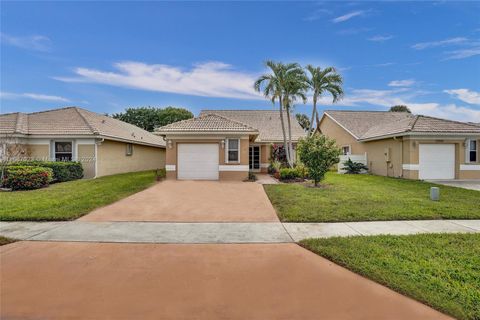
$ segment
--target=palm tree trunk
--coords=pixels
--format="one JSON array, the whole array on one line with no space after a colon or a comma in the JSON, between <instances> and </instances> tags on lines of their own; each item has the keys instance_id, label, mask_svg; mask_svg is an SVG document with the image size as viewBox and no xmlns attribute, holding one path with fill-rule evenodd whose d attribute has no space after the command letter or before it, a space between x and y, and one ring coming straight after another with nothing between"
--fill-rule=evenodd
<instances>
[{"instance_id":1,"label":"palm tree trunk","mask_svg":"<svg viewBox=\"0 0 480 320\"><path fill-rule=\"evenodd\" d=\"M282 125L283 141L284 150L285 152L288 164L290 164L290 156L288 151L287 140L286 136L284 120L283 113L283 104L282 97L280 97L279 102L280 108L279 108L281 124Z\"/></svg>"},{"instance_id":2,"label":"palm tree trunk","mask_svg":"<svg viewBox=\"0 0 480 320\"><path fill-rule=\"evenodd\" d=\"M319 131L320 129L319 124L320 126L320 120L318 112L318 110L316 110L316 130L314 131Z\"/></svg>"},{"instance_id":3,"label":"palm tree trunk","mask_svg":"<svg viewBox=\"0 0 480 320\"><path fill-rule=\"evenodd\" d=\"M290 107L287 105L286 111L287 115L288 133L288 146L290 157L289 166L292 167L293 167L293 150L291 134L291 126L290 111Z\"/></svg>"},{"instance_id":4,"label":"palm tree trunk","mask_svg":"<svg viewBox=\"0 0 480 320\"><path fill-rule=\"evenodd\" d=\"M313 125L314 117L316 113L316 105L317 99L315 94L314 93L313 100L313 106L311 118L309 126L308 135L313 135Z\"/></svg>"}]
</instances>

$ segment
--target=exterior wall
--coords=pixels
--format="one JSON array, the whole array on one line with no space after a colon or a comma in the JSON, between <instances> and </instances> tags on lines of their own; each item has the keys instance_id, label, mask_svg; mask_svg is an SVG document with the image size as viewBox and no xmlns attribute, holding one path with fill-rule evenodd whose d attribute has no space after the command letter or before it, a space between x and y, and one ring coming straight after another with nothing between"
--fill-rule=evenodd
<instances>
[{"instance_id":1,"label":"exterior wall","mask_svg":"<svg viewBox=\"0 0 480 320\"><path fill-rule=\"evenodd\" d=\"M322 118L320 125L320 131L325 135L330 138L335 139L338 147L346 146L350 146L351 154L363 154L367 151L366 146L362 143L358 142L355 137L350 134L344 129L327 116Z\"/></svg>"},{"instance_id":2,"label":"exterior wall","mask_svg":"<svg viewBox=\"0 0 480 320\"><path fill-rule=\"evenodd\" d=\"M80 162L81 162L84 172L84 178L94 178L95 176L95 145L93 144L78 144L77 149L78 147L77 157Z\"/></svg>"},{"instance_id":3,"label":"exterior wall","mask_svg":"<svg viewBox=\"0 0 480 320\"><path fill-rule=\"evenodd\" d=\"M193 137L187 138L171 138L167 137L168 141L166 151L166 159L167 179L177 179L177 170L178 166L177 159L177 145L183 143L189 144L196 143L217 143L219 150L219 166L222 166L219 172L219 180L244 180L248 178L249 150L250 143L248 137L230 137L233 139L240 139L240 162L231 163L227 163L225 157L226 145L223 149L221 141L227 139L224 137L213 137L209 139L200 139ZM239 166L246 167L246 170L239 170ZM228 167L232 167L230 171Z\"/></svg>"},{"instance_id":4,"label":"exterior wall","mask_svg":"<svg viewBox=\"0 0 480 320\"><path fill-rule=\"evenodd\" d=\"M106 140L97 146L97 177L122 173L149 170L153 170L165 167L165 149L136 144L133 145L133 153L130 157L126 155L126 147L127 143Z\"/></svg>"},{"instance_id":5,"label":"exterior wall","mask_svg":"<svg viewBox=\"0 0 480 320\"><path fill-rule=\"evenodd\" d=\"M36 144L28 144L27 147L28 156L32 158L37 159L49 160L50 156L50 145L48 144L44 145Z\"/></svg>"},{"instance_id":6,"label":"exterior wall","mask_svg":"<svg viewBox=\"0 0 480 320\"><path fill-rule=\"evenodd\" d=\"M367 151L367 160L369 172L378 175L394 177L402 177L402 150L403 140L396 140L392 139L387 139L369 142L365 142L364 144ZM389 149L390 157L387 163L385 153L387 148Z\"/></svg>"}]
</instances>

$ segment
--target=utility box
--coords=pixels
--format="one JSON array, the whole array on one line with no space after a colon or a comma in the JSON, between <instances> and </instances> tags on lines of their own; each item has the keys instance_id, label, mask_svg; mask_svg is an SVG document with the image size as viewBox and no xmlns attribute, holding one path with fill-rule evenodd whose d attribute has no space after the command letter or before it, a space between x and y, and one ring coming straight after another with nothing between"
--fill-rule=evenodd
<instances>
[{"instance_id":1,"label":"utility box","mask_svg":"<svg viewBox=\"0 0 480 320\"><path fill-rule=\"evenodd\" d=\"M430 190L430 197L432 201L439 201L440 197L440 189L437 187L431 187Z\"/></svg>"},{"instance_id":2,"label":"utility box","mask_svg":"<svg viewBox=\"0 0 480 320\"><path fill-rule=\"evenodd\" d=\"M390 148L385 148L384 151L385 160L386 162L390 162L391 160Z\"/></svg>"}]
</instances>

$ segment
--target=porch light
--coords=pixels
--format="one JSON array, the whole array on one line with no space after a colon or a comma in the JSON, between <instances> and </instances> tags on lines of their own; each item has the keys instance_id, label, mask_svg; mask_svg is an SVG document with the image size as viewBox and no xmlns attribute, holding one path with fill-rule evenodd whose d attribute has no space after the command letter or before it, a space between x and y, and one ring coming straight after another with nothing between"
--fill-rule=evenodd
<instances>
[{"instance_id":1,"label":"porch light","mask_svg":"<svg viewBox=\"0 0 480 320\"><path fill-rule=\"evenodd\" d=\"M171 149L173 145L172 142L172 140L168 140L167 143L168 148Z\"/></svg>"},{"instance_id":2,"label":"porch light","mask_svg":"<svg viewBox=\"0 0 480 320\"><path fill-rule=\"evenodd\" d=\"M221 140L221 148L224 149L225 147L225 140Z\"/></svg>"}]
</instances>

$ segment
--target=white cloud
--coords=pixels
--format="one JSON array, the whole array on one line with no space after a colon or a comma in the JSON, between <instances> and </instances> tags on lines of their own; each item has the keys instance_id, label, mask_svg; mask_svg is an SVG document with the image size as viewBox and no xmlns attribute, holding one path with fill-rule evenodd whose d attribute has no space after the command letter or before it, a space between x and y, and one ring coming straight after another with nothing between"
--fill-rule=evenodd
<instances>
[{"instance_id":1,"label":"white cloud","mask_svg":"<svg viewBox=\"0 0 480 320\"><path fill-rule=\"evenodd\" d=\"M454 37L456 38L451 38L443 40L419 43L413 45L412 48L418 50L423 50L429 48L437 47L441 47L451 45L456 45L460 44L465 43L469 40L468 39L464 37Z\"/></svg>"},{"instance_id":2,"label":"white cloud","mask_svg":"<svg viewBox=\"0 0 480 320\"><path fill-rule=\"evenodd\" d=\"M444 92L449 94L460 100L470 104L473 104L480 105L480 92L472 91L468 89L453 89L451 90L444 90Z\"/></svg>"},{"instance_id":3,"label":"white cloud","mask_svg":"<svg viewBox=\"0 0 480 320\"><path fill-rule=\"evenodd\" d=\"M1 42L8 45L30 50L39 51L49 51L51 48L51 41L48 37L40 35L24 36L16 36L8 35L4 33L0 33L0 38Z\"/></svg>"},{"instance_id":4,"label":"white cloud","mask_svg":"<svg viewBox=\"0 0 480 320\"><path fill-rule=\"evenodd\" d=\"M468 48L450 51L446 52L447 56L444 60L461 59L468 58L473 56L480 55L480 46L477 47L469 48Z\"/></svg>"},{"instance_id":5,"label":"white cloud","mask_svg":"<svg viewBox=\"0 0 480 320\"><path fill-rule=\"evenodd\" d=\"M343 22L351 19L355 17L364 15L367 12L363 10L357 10L359 11L354 11L338 17L332 19L332 22L337 23Z\"/></svg>"},{"instance_id":6,"label":"white cloud","mask_svg":"<svg viewBox=\"0 0 480 320\"><path fill-rule=\"evenodd\" d=\"M258 74L252 74L234 70L231 65L220 62L210 62L198 64L187 70L174 66L162 64L147 64L140 62L127 61L114 64L116 71L106 71L84 68L76 68L74 72L79 77L54 77L58 80L68 82L90 82L151 91L164 92L199 96L246 99L264 99L261 95L254 91L253 84Z\"/></svg>"},{"instance_id":7,"label":"white cloud","mask_svg":"<svg viewBox=\"0 0 480 320\"><path fill-rule=\"evenodd\" d=\"M391 35L378 35L371 37L367 39L367 40L375 42L382 42L387 41L393 38L393 36Z\"/></svg>"},{"instance_id":8,"label":"white cloud","mask_svg":"<svg viewBox=\"0 0 480 320\"><path fill-rule=\"evenodd\" d=\"M394 80L388 83L388 86L393 87L409 87L415 84L417 82L413 79L406 79L404 80Z\"/></svg>"},{"instance_id":9,"label":"white cloud","mask_svg":"<svg viewBox=\"0 0 480 320\"><path fill-rule=\"evenodd\" d=\"M59 102L70 102L70 100L61 96L49 95L34 93L18 93L4 92L0 92L0 99L20 99L24 98L36 100L40 101Z\"/></svg>"}]
</instances>

